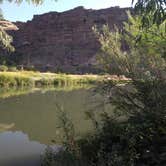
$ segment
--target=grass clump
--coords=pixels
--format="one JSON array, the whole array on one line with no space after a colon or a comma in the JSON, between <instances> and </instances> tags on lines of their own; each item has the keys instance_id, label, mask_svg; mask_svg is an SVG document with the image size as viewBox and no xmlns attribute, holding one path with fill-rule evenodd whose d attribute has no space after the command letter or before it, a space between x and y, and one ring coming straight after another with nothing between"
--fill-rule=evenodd
<instances>
[{"instance_id":1,"label":"grass clump","mask_svg":"<svg viewBox=\"0 0 166 166\"><path fill-rule=\"evenodd\" d=\"M23 75L19 75L19 74L17 75L9 73L2 72L4 73L0 73L0 86L5 88L16 87L31 86L33 86L33 82L32 79Z\"/></svg>"},{"instance_id":2,"label":"grass clump","mask_svg":"<svg viewBox=\"0 0 166 166\"><path fill-rule=\"evenodd\" d=\"M22 76L20 77L16 77L15 76L16 84L18 87L31 86L33 87L34 85L34 83L32 79L27 77Z\"/></svg>"}]
</instances>

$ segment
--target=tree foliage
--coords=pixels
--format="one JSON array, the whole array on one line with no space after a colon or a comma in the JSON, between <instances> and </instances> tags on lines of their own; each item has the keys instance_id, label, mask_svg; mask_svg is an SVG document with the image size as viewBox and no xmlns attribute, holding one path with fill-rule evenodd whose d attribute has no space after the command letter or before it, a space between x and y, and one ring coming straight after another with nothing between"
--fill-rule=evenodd
<instances>
[{"instance_id":1,"label":"tree foliage","mask_svg":"<svg viewBox=\"0 0 166 166\"><path fill-rule=\"evenodd\" d=\"M0 47L6 49L10 51L14 51L14 48L11 44L13 40L13 38L9 35L0 27Z\"/></svg>"},{"instance_id":2,"label":"tree foliage","mask_svg":"<svg viewBox=\"0 0 166 166\"><path fill-rule=\"evenodd\" d=\"M157 23L155 24L159 25L165 21L166 17L166 0L132 0L132 3L135 3L135 9L136 13L142 16L142 20L143 26L149 26L154 23Z\"/></svg>"},{"instance_id":3,"label":"tree foliage","mask_svg":"<svg viewBox=\"0 0 166 166\"><path fill-rule=\"evenodd\" d=\"M124 31L122 32L115 28L115 31L110 31L108 26L104 26L102 30L98 31L95 31L99 39L101 46L101 50L99 54L99 58L101 63L107 72L117 71L132 78L132 82L121 85L117 85L109 82L103 87L99 88L107 92L108 101L113 105L114 117L110 116L106 114L103 125L100 132L86 144L93 149L91 150L97 152L93 155L88 155L90 156L96 161L94 165L99 165L100 157L95 158L102 147L102 155L104 158L104 165L127 165L131 166L148 165L154 165L163 166L166 161L166 148L165 144L166 138L166 93L166 48L165 43L166 43L165 20L160 19L160 23L156 22L143 26L143 15L149 16L149 13L147 13L142 9L141 14L133 17L128 12L129 21L124 24ZM122 48L122 40L128 45L128 49L125 52ZM126 115L126 120L122 120L120 119ZM146 8L146 6L141 6L141 8ZM98 148L96 150L96 144Z\"/></svg>"},{"instance_id":4,"label":"tree foliage","mask_svg":"<svg viewBox=\"0 0 166 166\"><path fill-rule=\"evenodd\" d=\"M133 78L143 78L148 76L151 77L164 77L166 69L166 44L165 46L166 41L165 22L158 26L154 24L147 29L142 28L141 23L142 23L140 15L134 17L129 13L128 14L129 21L124 23L124 32L120 32L116 27L115 31L110 31L108 26L103 27L102 31L95 31L99 39L101 45L101 49L98 57L101 63L107 72L112 73L116 73L123 74L129 76ZM122 41L129 47L127 51L122 50Z\"/></svg>"}]
</instances>

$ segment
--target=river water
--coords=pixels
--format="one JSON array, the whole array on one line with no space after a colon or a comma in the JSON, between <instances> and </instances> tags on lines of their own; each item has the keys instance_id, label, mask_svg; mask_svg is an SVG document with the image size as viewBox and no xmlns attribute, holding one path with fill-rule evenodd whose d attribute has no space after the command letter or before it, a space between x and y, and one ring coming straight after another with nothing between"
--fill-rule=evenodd
<instances>
[{"instance_id":1,"label":"river water","mask_svg":"<svg viewBox=\"0 0 166 166\"><path fill-rule=\"evenodd\" d=\"M28 91L22 91L18 92L17 90L6 93L0 91L0 166L36 166L40 165L41 157L45 150L48 145L54 148L59 148L63 140L63 136L61 127L59 119L60 115L60 111L63 111L72 122L74 125L76 136L77 138L84 136L93 131L93 127L92 122L88 117L86 113L88 111L97 110L98 106L98 103L104 103L104 99L99 94L94 94L92 89L86 89L84 88L72 90L73 89L67 90L61 89L42 90ZM108 109L104 105L103 109ZM54 139L54 145L52 142Z\"/></svg>"}]
</instances>

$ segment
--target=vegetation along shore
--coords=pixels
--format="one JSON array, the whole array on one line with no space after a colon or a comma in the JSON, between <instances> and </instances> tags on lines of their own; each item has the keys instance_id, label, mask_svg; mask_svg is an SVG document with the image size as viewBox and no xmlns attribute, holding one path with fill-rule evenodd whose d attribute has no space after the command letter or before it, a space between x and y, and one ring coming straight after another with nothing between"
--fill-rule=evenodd
<instances>
[{"instance_id":1,"label":"vegetation along shore","mask_svg":"<svg viewBox=\"0 0 166 166\"><path fill-rule=\"evenodd\" d=\"M44 73L29 71L18 71L16 72L0 72L0 87L6 88L15 87L31 87L50 86L54 86L59 85L63 86L68 85L87 84L94 84L99 83L105 80L113 80L120 81L120 80L124 81L129 80L122 76L120 77L115 76L97 75L90 75L92 74L84 75L78 75L64 74L48 73Z\"/></svg>"}]
</instances>

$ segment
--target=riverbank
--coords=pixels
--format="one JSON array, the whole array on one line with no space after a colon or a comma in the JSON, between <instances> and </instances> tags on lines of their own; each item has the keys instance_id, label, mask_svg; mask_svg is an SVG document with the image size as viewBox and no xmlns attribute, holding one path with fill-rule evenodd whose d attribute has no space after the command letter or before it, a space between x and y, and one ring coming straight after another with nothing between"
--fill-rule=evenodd
<instances>
[{"instance_id":1,"label":"riverbank","mask_svg":"<svg viewBox=\"0 0 166 166\"><path fill-rule=\"evenodd\" d=\"M52 86L59 85L66 85L85 84L94 84L98 82L100 82L104 80L104 76L94 75L73 75L61 74L49 73L45 73L26 71L19 71L17 72L0 72L0 87L6 88L13 87L34 87L47 86L54 85Z\"/></svg>"},{"instance_id":2,"label":"riverbank","mask_svg":"<svg viewBox=\"0 0 166 166\"><path fill-rule=\"evenodd\" d=\"M127 81L127 79L123 77L100 75L91 75L93 74L81 75L64 74L48 73L44 73L29 71L19 71L15 72L0 72L0 87L4 88L17 87L32 87L51 86L68 86L82 84L96 84L104 81L105 80L125 81Z\"/></svg>"}]
</instances>

